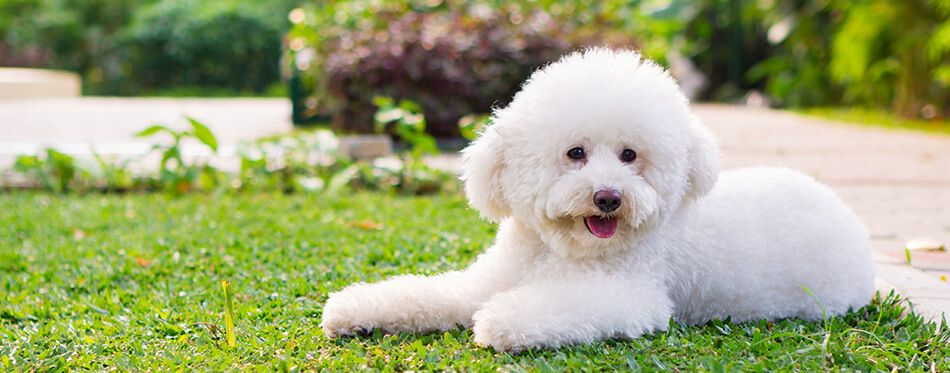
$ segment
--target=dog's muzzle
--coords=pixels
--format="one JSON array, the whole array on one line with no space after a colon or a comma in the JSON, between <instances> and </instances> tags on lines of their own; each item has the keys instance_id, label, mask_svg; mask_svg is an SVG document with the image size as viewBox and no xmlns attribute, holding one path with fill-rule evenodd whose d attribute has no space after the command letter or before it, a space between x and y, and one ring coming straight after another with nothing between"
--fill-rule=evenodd
<instances>
[{"instance_id":1,"label":"dog's muzzle","mask_svg":"<svg viewBox=\"0 0 950 373\"><path fill-rule=\"evenodd\" d=\"M595 215L585 217L585 224L589 231L595 236L599 238L609 238L615 234L618 226L618 222L616 218L608 216L599 216ZM614 189L605 189L596 192L593 196L593 204L601 211L605 213L609 213L617 210L622 205L622 196L620 192Z\"/></svg>"}]
</instances>

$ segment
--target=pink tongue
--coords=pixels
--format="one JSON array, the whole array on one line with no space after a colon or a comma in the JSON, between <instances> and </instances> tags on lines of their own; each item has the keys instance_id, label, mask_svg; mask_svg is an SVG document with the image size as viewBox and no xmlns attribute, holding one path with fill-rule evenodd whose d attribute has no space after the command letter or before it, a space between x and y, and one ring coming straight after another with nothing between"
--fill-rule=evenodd
<instances>
[{"instance_id":1,"label":"pink tongue","mask_svg":"<svg viewBox=\"0 0 950 373\"><path fill-rule=\"evenodd\" d=\"M602 238L609 238L615 233L618 225L617 220L611 219L606 219L596 216L590 216L585 218L585 221L590 232L597 237Z\"/></svg>"}]
</instances>

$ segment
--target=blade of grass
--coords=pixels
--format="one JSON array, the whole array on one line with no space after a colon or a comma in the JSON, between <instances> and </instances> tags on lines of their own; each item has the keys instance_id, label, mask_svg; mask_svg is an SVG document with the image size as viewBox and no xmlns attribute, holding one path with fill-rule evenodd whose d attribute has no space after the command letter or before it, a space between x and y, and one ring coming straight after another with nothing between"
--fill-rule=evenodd
<instances>
[{"instance_id":1,"label":"blade of grass","mask_svg":"<svg viewBox=\"0 0 950 373\"><path fill-rule=\"evenodd\" d=\"M823 326L827 331L828 325L828 320L826 312L820 300L811 290L805 287L800 285L800 287L815 298L815 299L822 311L823 317Z\"/></svg>"},{"instance_id":2,"label":"blade of grass","mask_svg":"<svg viewBox=\"0 0 950 373\"><path fill-rule=\"evenodd\" d=\"M236 338L234 329L234 317L233 298L231 291L230 283L227 281L221 281L226 303L227 311L225 315L225 324L226 342L228 346L233 347L236 343Z\"/></svg>"}]
</instances>

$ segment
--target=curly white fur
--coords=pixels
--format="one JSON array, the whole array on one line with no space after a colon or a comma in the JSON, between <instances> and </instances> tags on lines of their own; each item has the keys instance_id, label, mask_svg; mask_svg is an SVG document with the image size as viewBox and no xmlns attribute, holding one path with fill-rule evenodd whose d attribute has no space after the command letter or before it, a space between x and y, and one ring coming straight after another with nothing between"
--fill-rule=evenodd
<instances>
[{"instance_id":1,"label":"curly white fur","mask_svg":"<svg viewBox=\"0 0 950 373\"><path fill-rule=\"evenodd\" d=\"M349 336L378 328L387 333L445 330L461 325L473 328L475 343L506 352L535 347L552 348L610 338L632 338L667 327L670 317L680 322L702 323L715 318L737 321L786 318L822 319L823 309L831 316L867 304L872 297L874 272L865 226L829 188L791 169L749 168L720 174L716 138L692 114L680 89L664 70L634 52L592 49L569 55L533 74L509 106L495 111L492 123L463 153L465 192L471 203L486 218L502 223L495 244L465 270L431 277L405 275L375 284L355 284L331 295L323 309L322 327L328 337ZM588 218L616 223L616 232L606 239L594 235ZM614 191L620 200L616 210L601 208L593 197L598 191ZM581 148L584 156L577 160L567 154L572 149ZM626 150L636 151L632 162L620 155Z\"/></svg>"}]
</instances>

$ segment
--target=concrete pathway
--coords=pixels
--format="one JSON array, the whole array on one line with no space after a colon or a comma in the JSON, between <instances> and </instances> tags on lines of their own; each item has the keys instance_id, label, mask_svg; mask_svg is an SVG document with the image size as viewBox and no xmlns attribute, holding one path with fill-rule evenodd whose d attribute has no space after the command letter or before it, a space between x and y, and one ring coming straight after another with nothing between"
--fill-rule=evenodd
<instances>
[{"instance_id":1,"label":"concrete pathway","mask_svg":"<svg viewBox=\"0 0 950 373\"><path fill-rule=\"evenodd\" d=\"M940 276L950 277L950 253L918 251L912 253L912 267L906 264L904 248L908 240L924 238L950 246L950 137L837 123L779 111L719 105L695 105L695 112L721 139L723 169L755 165L788 166L810 174L835 189L866 223L870 231L878 266L878 286L885 290L895 288L911 298L918 313L935 316L945 312L950 316L950 287ZM151 140L133 138L133 134L153 124L159 123L187 129L186 115L203 122L217 135L225 159L232 154L237 142L290 131L290 103L283 99L172 99L74 98L0 101L0 169L8 167L17 153L35 154L41 147L52 146L68 152L88 154L89 144L93 144L97 152L122 156L136 156L147 152ZM458 155L447 154L430 161L436 166L458 169ZM201 155L201 146L192 143L195 155Z\"/></svg>"}]
</instances>

